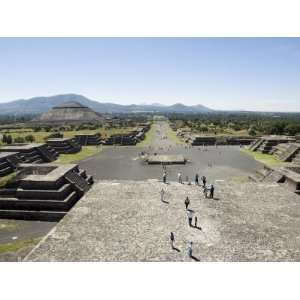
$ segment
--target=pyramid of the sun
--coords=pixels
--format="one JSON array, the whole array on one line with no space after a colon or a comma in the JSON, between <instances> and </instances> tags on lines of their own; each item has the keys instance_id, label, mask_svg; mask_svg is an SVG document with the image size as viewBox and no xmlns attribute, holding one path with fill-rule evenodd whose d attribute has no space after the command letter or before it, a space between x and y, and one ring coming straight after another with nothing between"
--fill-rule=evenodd
<instances>
[{"instance_id":1,"label":"pyramid of the sun","mask_svg":"<svg viewBox=\"0 0 300 300\"><path fill-rule=\"evenodd\" d=\"M34 120L35 123L97 123L103 121L103 117L98 113L87 107L78 102L72 101L70 102L65 102L52 108L52 109L44 113Z\"/></svg>"}]
</instances>

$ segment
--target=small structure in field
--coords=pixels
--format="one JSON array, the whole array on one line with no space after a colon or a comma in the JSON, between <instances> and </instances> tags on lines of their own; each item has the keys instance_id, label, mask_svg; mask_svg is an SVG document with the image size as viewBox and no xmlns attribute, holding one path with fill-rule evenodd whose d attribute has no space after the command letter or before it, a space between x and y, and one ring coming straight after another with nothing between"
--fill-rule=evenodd
<instances>
[{"instance_id":1,"label":"small structure in field","mask_svg":"<svg viewBox=\"0 0 300 300\"><path fill-rule=\"evenodd\" d=\"M89 189L93 182L92 176L88 176L84 170L80 170L77 164L56 165L52 164L20 164L18 172L14 181L7 184L6 188L0 189L0 218L9 219L35 220L46 221L58 221L65 216L71 208Z\"/></svg>"},{"instance_id":2,"label":"small structure in field","mask_svg":"<svg viewBox=\"0 0 300 300\"><path fill-rule=\"evenodd\" d=\"M48 145L44 143L32 143L28 144L15 144L4 146L0 148L0 152L11 152L15 153L17 152L19 157L20 157L22 162L29 163L42 163L51 162L57 159L57 158L59 154L53 148Z\"/></svg>"},{"instance_id":3,"label":"small structure in field","mask_svg":"<svg viewBox=\"0 0 300 300\"><path fill-rule=\"evenodd\" d=\"M185 164L187 161L184 157L183 155L148 155L150 156L146 156L145 161L149 164L163 164L161 165L168 164Z\"/></svg>"},{"instance_id":4,"label":"small structure in field","mask_svg":"<svg viewBox=\"0 0 300 300\"><path fill-rule=\"evenodd\" d=\"M53 148L60 154L72 154L81 151L81 145L77 143L76 139L72 138L52 138L47 140L47 144Z\"/></svg>"},{"instance_id":5,"label":"small structure in field","mask_svg":"<svg viewBox=\"0 0 300 300\"><path fill-rule=\"evenodd\" d=\"M82 133L84 134L77 134L75 135L75 139L78 144L82 146L96 146L101 144L101 142L102 142L100 133L92 134L86 134Z\"/></svg>"}]
</instances>

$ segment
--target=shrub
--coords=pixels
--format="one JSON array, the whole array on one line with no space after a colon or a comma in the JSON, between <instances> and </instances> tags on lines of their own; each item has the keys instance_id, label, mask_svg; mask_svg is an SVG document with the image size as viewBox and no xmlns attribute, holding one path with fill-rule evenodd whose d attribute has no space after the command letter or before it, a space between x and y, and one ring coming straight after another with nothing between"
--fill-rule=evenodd
<instances>
[{"instance_id":1,"label":"shrub","mask_svg":"<svg viewBox=\"0 0 300 300\"><path fill-rule=\"evenodd\" d=\"M35 137L34 136L30 134L31 135L26 135L25 138L26 141L31 143L35 141Z\"/></svg>"},{"instance_id":2,"label":"shrub","mask_svg":"<svg viewBox=\"0 0 300 300\"><path fill-rule=\"evenodd\" d=\"M25 141L25 139L24 138L19 136L19 137L14 138L14 143L24 143Z\"/></svg>"}]
</instances>

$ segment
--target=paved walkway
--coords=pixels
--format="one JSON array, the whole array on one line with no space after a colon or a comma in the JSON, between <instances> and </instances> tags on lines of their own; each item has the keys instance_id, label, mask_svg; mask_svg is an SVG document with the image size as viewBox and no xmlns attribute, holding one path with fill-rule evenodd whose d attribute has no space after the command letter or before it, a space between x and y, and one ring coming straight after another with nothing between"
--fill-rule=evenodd
<instances>
[{"instance_id":1,"label":"paved walkway","mask_svg":"<svg viewBox=\"0 0 300 300\"><path fill-rule=\"evenodd\" d=\"M193 261L197 260L204 261L300 261L300 207L299 196L290 192L278 185L230 182L219 182L216 186L216 200L205 199L199 188L195 186L182 185L175 182L166 185L156 180L144 181L105 181L97 183L84 198L82 198L41 244L27 257L26 261ZM191 203L190 207L198 218L199 229L188 226L186 211L184 205L185 196L190 196ZM187 257L187 249L189 240L194 242L194 259ZM172 250L169 241L169 235L172 230L175 235L175 245L179 250ZM162 187L166 189L166 203L161 202L159 192Z\"/></svg>"}]
</instances>

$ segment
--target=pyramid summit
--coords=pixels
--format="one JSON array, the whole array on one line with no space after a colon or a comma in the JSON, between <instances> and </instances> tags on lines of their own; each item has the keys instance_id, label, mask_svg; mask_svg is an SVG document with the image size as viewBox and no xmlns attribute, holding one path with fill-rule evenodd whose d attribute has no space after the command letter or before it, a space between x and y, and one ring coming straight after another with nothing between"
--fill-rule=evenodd
<instances>
[{"instance_id":1,"label":"pyramid summit","mask_svg":"<svg viewBox=\"0 0 300 300\"><path fill-rule=\"evenodd\" d=\"M103 121L103 118L101 114L94 111L90 108L81 104L80 102L74 101L68 101L57 105L52 108L48 111L40 115L40 116L33 120L33 122L38 123L59 123L63 124L68 123L98 123Z\"/></svg>"}]
</instances>

